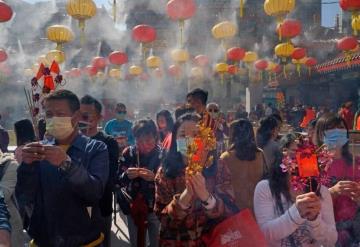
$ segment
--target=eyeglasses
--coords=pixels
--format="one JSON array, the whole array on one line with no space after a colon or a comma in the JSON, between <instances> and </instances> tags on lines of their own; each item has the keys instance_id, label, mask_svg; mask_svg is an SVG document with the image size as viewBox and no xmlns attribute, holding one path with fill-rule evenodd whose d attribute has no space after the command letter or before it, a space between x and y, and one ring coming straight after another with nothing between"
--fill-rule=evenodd
<instances>
[{"instance_id":1,"label":"eyeglasses","mask_svg":"<svg viewBox=\"0 0 360 247\"><path fill-rule=\"evenodd\" d=\"M213 113L211 112L217 113L220 111L217 109L209 109L208 112Z\"/></svg>"}]
</instances>

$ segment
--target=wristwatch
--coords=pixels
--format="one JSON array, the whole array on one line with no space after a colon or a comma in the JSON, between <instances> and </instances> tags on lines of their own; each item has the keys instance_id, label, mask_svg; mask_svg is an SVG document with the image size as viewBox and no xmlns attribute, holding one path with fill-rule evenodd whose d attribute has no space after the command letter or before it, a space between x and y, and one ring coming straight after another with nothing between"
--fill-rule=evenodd
<instances>
[{"instance_id":1,"label":"wristwatch","mask_svg":"<svg viewBox=\"0 0 360 247\"><path fill-rule=\"evenodd\" d=\"M68 156L67 155L67 159L61 163L60 167L59 165L59 169L60 169L65 172L69 171L72 165L71 160L72 159Z\"/></svg>"}]
</instances>

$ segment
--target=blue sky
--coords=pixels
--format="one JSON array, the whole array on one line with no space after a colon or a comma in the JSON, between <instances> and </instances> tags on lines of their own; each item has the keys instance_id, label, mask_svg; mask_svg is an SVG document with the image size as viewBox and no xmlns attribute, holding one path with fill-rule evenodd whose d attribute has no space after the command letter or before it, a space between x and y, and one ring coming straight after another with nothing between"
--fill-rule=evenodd
<instances>
[{"instance_id":1,"label":"blue sky","mask_svg":"<svg viewBox=\"0 0 360 247\"><path fill-rule=\"evenodd\" d=\"M338 3L334 3L336 4L323 4L322 7L322 25L327 27L331 27L334 26L334 22L336 14L340 12L340 8ZM103 5L107 6L111 6L109 4L109 2L113 2L110 0L95 0L96 4L99 6ZM31 3L35 2L46 1L48 0L24 0ZM323 3L330 2L336 2L339 0L322 0ZM310 0L313 1L318 1L316 0Z\"/></svg>"}]
</instances>

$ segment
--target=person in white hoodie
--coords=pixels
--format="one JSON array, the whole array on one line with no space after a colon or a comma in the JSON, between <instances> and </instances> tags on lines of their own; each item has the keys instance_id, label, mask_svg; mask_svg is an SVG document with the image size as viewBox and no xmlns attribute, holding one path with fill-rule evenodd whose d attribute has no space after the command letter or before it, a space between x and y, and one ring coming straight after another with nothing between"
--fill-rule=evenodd
<instances>
[{"instance_id":1,"label":"person in white hoodie","mask_svg":"<svg viewBox=\"0 0 360 247\"><path fill-rule=\"evenodd\" d=\"M318 191L316 192L294 191L290 185L290 174L283 171L280 165L282 164L282 155L278 153L274 162L270 167L270 172L268 178L259 182L256 187L254 195L254 210L257 222L264 235L269 247L331 247L336 245L337 238L332 201L331 196L328 190L325 186L319 185L319 187L314 179L311 184L313 188L308 191Z\"/></svg>"}]
</instances>

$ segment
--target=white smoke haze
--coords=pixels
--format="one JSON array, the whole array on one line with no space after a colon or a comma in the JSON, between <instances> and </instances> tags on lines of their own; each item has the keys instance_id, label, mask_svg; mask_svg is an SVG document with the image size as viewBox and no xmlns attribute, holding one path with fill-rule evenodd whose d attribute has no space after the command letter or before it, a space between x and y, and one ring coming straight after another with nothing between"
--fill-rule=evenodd
<instances>
[{"instance_id":1,"label":"white smoke haze","mask_svg":"<svg viewBox=\"0 0 360 247\"><path fill-rule=\"evenodd\" d=\"M14 11L14 17L9 23L0 23L0 47L7 50L9 58L6 62L12 70L12 76L0 85L0 95L1 99L0 112L8 107L12 107L14 113L19 118L24 116L26 103L23 91L24 86L30 88L31 76L24 76L24 68L31 68L40 56L55 48L56 44L46 40L46 28L51 25L60 24L69 26L75 34L75 40L63 46L67 61L61 67L62 73L76 67L83 68L90 64L93 57L98 56L107 57L110 52L117 50L126 52L129 57L129 63L121 67L121 80L83 76L78 78L66 78L67 84L63 87L73 91L81 97L86 94L90 94L99 99L112 99L126 103L132 108L145 112L157 111L161 105L184 101L189 82L190 89L196 87L206 87L211 93L211 100L222 100L224 96L224 85L220 83L219 77L214 77L214 64L224 61L226 51L219 40L212 38L211 28L216 24L222 21L230 21L237 25L242 24L243 20L239 19L240 0L198 0L196 14L190 20L186 20L183 35L184 48L190 53L190 59L186 64L181 65L183 73L179 79L168 76L168 68L171 64L175 64L170 55L172 50L181 47L179 35L180 31L178 22L170 20L166 13L167 0L117 0L117 22L114 23L111 9L113 1L109 0L106 6L97 6L97 14L91 19L86 21L85 34L85 45L80 45L80 31L78 27L78 21L66 15L65 9L65 1L51 1L32 4L19 0L8 0ZM275 45L279 42L276 31L276 18L269 18L265 28L255 42L249 43L248 40L252 33L245 32L239 27L237 37L225 41L226 49L237 46L258 52L259 58L272 58ZM132 27L139 24L147 24L152 25L157 29L158 39L154 44L147 45L146 57L149 57L151 47L154 56L160 56L163 62L160 68L163 74L161 78L157 77L152 70L146 67L144 56L139 53L140 44L132 39L131 31ZM205 77L201 80L191 79L189 74L192 68L196 66L191 60L198 54L203 54L209 57L210 65L203 69ZM126 79L130 65L140 65L148 75L148 79L144 81L141 77ZM295 45L304 46L314 39L313 32L305 32L300 36L293 40ZM328 45L325 54L308 48L308 54L316 57L320 60L326 57L328 53L333 53L334 45ZM256 5L251 1L245 1L244 15L247 16L249 8ZM116 67L109 65L104 73ZM297 16L299 11L295 11L290 17ZM256 22L248 24L257 27Z\"/></svg>"}]
</instances>

